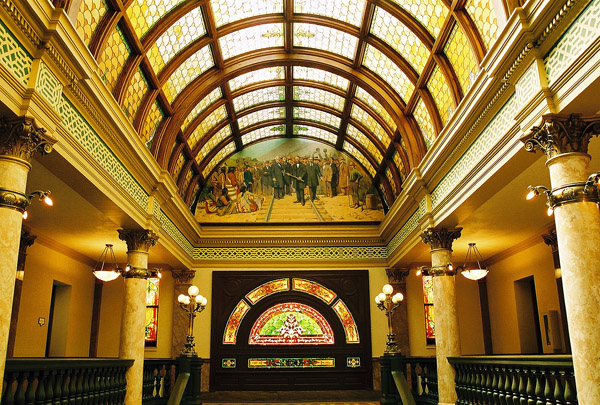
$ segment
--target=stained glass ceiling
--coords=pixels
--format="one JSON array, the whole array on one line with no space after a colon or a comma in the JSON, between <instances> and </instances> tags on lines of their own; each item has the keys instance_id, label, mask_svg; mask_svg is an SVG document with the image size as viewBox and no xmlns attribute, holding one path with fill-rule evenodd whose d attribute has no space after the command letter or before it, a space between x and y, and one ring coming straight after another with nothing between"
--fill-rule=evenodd
<instances>
[{"instance_id":1,"label":"stained glass ceiling","mask_svg":"<svg viewBox=\"0 0 600 405\"><path fill-rule=\"evenodd\" d=\"M300 137L316 140L349 154L371 175L386 201L393 202L402 189L402 181L433 144L477 76L480 62L495 40L498 28L490 0L85 0L74 25L98 62L98 73L136 129L140 139L148 148L161 166L169 170L185 201L189 204L213 169L230 156L250 144L276 138Z\"/></svg>"}]
</instances>

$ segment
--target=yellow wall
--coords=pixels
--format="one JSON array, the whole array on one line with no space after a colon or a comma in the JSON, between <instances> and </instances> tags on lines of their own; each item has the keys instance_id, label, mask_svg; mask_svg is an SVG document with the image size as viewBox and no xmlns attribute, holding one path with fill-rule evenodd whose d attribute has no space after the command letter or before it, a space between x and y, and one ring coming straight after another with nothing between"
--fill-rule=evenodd
<instances>
[{"instance_id":1,"label":"yellow wall","mask_svg":"<svg viewBox=\"0 0 600 405\"><path fill-rule=\"evenodd\" d=\"M534 277L540 321L543 313L552 310L559 310L558 292L554 275L554 268L551 250L540 237L539 242L528 248L490 266L490 272L487 277L492 338L494 354L512 354L521 352L521 348L518 330L517 309L515 301L515 291L514 282L530 276ZM551 351L543 344L544 352Z\"/></svg>"},{"instance_id":2,"label":"yellow wall","mask_svg":"<svg viewBox=\"0 0 600 405\"><path fill-rule=\"evenodd\" d=\"M44 357L45 353L52 288L54 280L71 286L70 309L68 320L66 350L63 354L67 357L87 357L89 353L89 343L93 302L94 286L94 278L89 267L61 253L49 248L38 241L28 248L16 336L14 353L14 357ZM38 317L46 318L46 322L42 327L38 325Z\"/></svg>"}]
</instances>

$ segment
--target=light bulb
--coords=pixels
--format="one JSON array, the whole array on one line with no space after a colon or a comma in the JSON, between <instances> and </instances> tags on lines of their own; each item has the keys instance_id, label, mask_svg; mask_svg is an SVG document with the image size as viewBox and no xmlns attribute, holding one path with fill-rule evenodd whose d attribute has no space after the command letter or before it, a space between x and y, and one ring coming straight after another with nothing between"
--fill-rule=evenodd
<instances>
[{"instance_id":1,"label":"light bulb","mask_svg":"<svg viewBox=\"0 0 600 405\"><path fill-rule=\"evenodd\" d=\"M385 284L382 289L383 293L387 295L391 295L393 292L393 287L389 284Z\"/></svg>"},{"instance_id":2,"label":"light bulb","mask_svg":"<svg viewBox=\"0 0 600 405\"><path fill-rule=\"evenodd\" d=\"M376 297L375 295L375 300L376 304L377 304L379 305L381 301L380 302L379 295L377 295Z\"/></svg>"},{"instance_id":3,"label":"light bulb","mask_svg":"<svg viewBox=\"0 0 600 405\"><path fill-rule=\"evenodd\" d=\"M547 215L550 216L554 215L553 214L553 208L551 207L549 207L547 211Z\"/></svg>"},{"instance_id":4,"label":"light bulb","mask_svg":"<svg viewBox=\"0 0 600 405\"><path fill-rule=\"evenodd\" d=\"M526 199L529 200L530 200L536 196L536 194L534 190L532 188L526 196Z\"/></svg>"},{"instance_id":5,"label":"light bulb","mask_svg":"<svg viewBox=\"0 0 600 405\"><path fill-rule=\"evenodd\" d=\"M200 302L201 306L206 306L207 304L207 299L206 297L202 297L202 301L201 304Z\"/></svg>"},{"instance_id":6,"label":"light bulb","mask_svg":"<svg viewBox=\"0 0 600 405\"><path fill-rule=\"evenodd\" d=\"M22 215L24 220L26 220L28 216L28 212L26 211L24 211Z\"/></svg>"},{"instance_id":7,"label":"light bulb","mask_svg":"<svg viewBox=\"0 0 600 405\"><path fill-rule=\"evenodd\" d=\"M184 302L182 302L186 305L189 305L191 301L189 296L184 296Z\"/></svg>"},{"instance_id":8,"label":"light bulb","mask_svg":"<svg viewBox=\"0 0 600 405\"><path fill-rule=\"evenodd\" d=\"M398 292L393 296L392 301L395 303L403 301L403 297L404 298L402 293Z\"/></svg>"},{"instance_id":9,"label":"light bulb","mask_svg":"<svg viewBox=\"0 0 600 405\"><path fill-rule=\"evenodd\" d=\"M197 296L199 294L199 290L197 286L191 285L188 290L188 294L191 296Z\"/></svg>"},{"instance_id":10,"label":"light bulb","mask_svg":"<svg viewBox=\"0 0 600 405\"><path fill-rule=\"evenodd\" d=\"M416 276L421 276L422 272L421 268L419 268L418 270L417 268Z\"/></svg>"},{"instance_id":11,"label":"light bulb","mask_svg":"<svg viewBox=\"0 0 600 405\"><path fill-rule=\"evenodd\" d=\"M185 295L184 294L180 294L178 297L178 299L177 299L179 303L184 303L185 299Z\"/></svg>"},{"instance_id":12,"label":"light bulb","mask_svg":"<svg viewBox=\"0 0 600 405\"><path fill-rule=\"evenodd\" d=\"M380 302L381 302L385 301L386 297L386 295L382 292L383 293L379 293L377 297L379 298Z\"/></svg>"},{"instance_id":13,"label":"light bulb","mask_svg":"<svg viewBox=\"0 0 600 405\"><path fill-rule=\"evenodd\" d=\"M53 202L51 198L47 195L46 195L43 201L49 206L53 206Z\"/></svg>"},{"instance_id":14,"label":"light bulb","mask_svg":"<svg viewBox=\"0 0 600 405\"><path fill-rule=\"evenodd\" d=\"M202 300L203 302L204 297L201 295L197 295L195 298L196 303L201 304Z\"/></svg>"}]
</instances>

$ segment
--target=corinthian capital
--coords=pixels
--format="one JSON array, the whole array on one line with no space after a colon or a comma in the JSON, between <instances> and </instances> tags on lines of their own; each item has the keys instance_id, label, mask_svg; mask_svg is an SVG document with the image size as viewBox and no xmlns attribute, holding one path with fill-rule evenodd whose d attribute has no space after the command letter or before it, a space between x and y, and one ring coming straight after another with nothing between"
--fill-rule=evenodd
<instances>
[{"instance_id":1,"label":"corinthian capital","mask_svg":"<svg viewBox=\"0 0 600 405\"><path fill-rule=\"evenodd\" d=\"M173 277L175 280L176 284L191 284L191 283L195 276L195 270L179 269L173 269L171 272Z\"/></svg>"},{"instance_id":2,"label":"corinthian capital","mask_svg":"<svg viewBox=\"0 0 600 405\"><path fill-rule=\"evenodd\" d=\"M0 156L9 156L23 161L29 164L36 153L46 154L52 152L52 147L56 140L47 135L45 129L36 127L32 118L24 117L0 121Z\"/></svg>"},{"instance_id":3,"label":"corinthian capital","mask_svg":"<svg viewBox=\"0 0 600 405\"><path fill-rule=\"evenodd\" d=\"M139 251L148 252L150 247L154 246L158 240L158 236L153 232L149 230L130 230L118 229L119 239L126 242L128 248L128 252Z\"/></svg>"},{"instance_id":4,"label":"corinthian capital","mask_svg":"<svg viewBox=\"0 0 600 405\"><path fill-rule=\"evenodd\" d=\"M529 133L519 139L525 144L525 150L534 153L539 148L549 158L562 154L574 152L583 153L587 153L590 137L600 134L600 115L594 115L584 116L580 114L573 114L569 115L559 114L549 114L543 116L541 125L533 127Z\"/></svg>"},{"instance_id":5,"label":"corinthian capital","mask_svg":"<svg viewBox=\"0 0 600 405\"><path fill-rule=\"evenodd\" d=\"M461 236L462 228L458 227L459 228L430 228L421 235L423 242L430 245L431 250L440 249L446 249L451 250L453 241Z\"/></svg>"}]
</instances>

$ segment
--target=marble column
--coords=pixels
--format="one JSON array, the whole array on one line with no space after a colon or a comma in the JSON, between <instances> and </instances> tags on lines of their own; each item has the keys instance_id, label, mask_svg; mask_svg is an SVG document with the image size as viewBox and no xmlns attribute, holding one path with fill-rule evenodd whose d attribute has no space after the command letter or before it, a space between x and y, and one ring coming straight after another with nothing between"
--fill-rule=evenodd
<instances>
[{"instance_id":1,"label":"marble column","mask_svg":"<svg viewBox=\"0 0 600 405\"><path fill-rule=\"evenodd\" d=\"M184 346L188 332L188 313L181 309L179 305L175 304L174 303L173 308L172 341L171 356L174 358L179 357ZM174 292L174 298L176 299L181 294L188 295L188 290L195 276L195 270L177 269L172 270L172 275L175 281Z\"/></svg>"},{"instance_id":2,"label":"marble column","mask_svg":"<svg viewBox=\"0 0 600 405\"><path fill-rule=\"evenodd\" d=\"M119 238L127 243L127 250L128 267L123 274L124 280L124 296L121 326L119 357L123 359L133 359L134 363L126 372L127 387L125 401L127 405L142 404L144 350L146 293L147 279L150 274L148 270L148 252L150 247L155 245L159 238L150 230L127 230L119 229Z\"/></svg>"},{"instance_id":3,"label":"marble column","mask_svg":"<svg viewBox=\"0 0 600 405\"><path fill-rule=\"evenodd\" d=\"M55 140L46 135L44 129L35 127L33 119L23 117L15 119L0 121L0 225L0 279L4 281L0 285L0 375L4 375L4 371L11 319L14 290L23 218L22 214L27 208L31 200L25 193L28 173L31 167L31 161L37 153L50 153Z\"/></svg>"},{"instance_id":4,"label":"marble column","mask_svg":"<svg viewBox=\"0 0 600 405\"><path fill-rule=\"evenodd\" d=\"M435 333L439 405L455 404L457 400L455 385L455 370L446 358L460 356L460 343L456 300L455 271L447 266L452 263L452 242L460 237L462 228L429 228L422 236L423 242L431 246L432 267L427 273L433 277L434 306L435 310Z\"/></svg>"},{"instance_id":5,"label":"marble column","mask_svg":"<svg viewBox=\"0 0 600 405\"><path fill-rule=\"evenodd\" d=\"M406 268L388 268L386 272L389 284L394 288L392 295L399 292L403 294L405 300L399 307L394 310L392 317L392 330L395 335L398 348L404 357L409 355L408 315L406 301L406 278L409 274L409 270Z\"/></svg>"},{"instance_id":6,"label":"marble column","mask_svg":"<svg viewBox=\"0 0 600 405\"><path fill-rule=\"evenodd\" d=\"M549 114L543 116L541 125L533 128L530 132L521 138L527 151L534 152L539 148L547 157L546 165L549 170L552 189L545 192L548 205L554 209L554 214L564 291L565 302L579 403L583 405L600 403L600 312L600 293L600 212L598 208L598 199L597 178L591 177L589 163L591 158L587 153L588 144L591 137L600 134L600 115L593 116Z\"/></svg>"}]
</instances>

